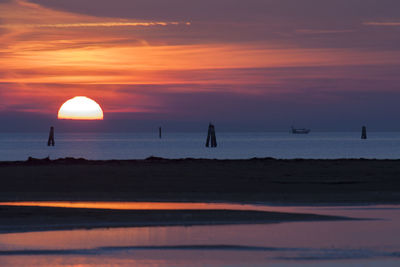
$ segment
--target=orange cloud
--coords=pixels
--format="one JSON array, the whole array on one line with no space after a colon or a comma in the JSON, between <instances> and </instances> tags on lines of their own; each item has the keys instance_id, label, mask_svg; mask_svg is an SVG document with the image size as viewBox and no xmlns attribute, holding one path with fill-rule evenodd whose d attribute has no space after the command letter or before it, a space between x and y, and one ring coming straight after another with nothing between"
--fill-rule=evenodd
<instances>
[{"instance_id":1,"label":"orange cloud","mask_svg":"<svg viewBox=\"0 0 400 267\"><path fill-rule=\"evenodd\" d=\"M153 46L148 45L136 46L119 45L108 47L89 47L67 48L62 44L60 49L56 49L59 43L34 42L27 41L16 44L10 48L7 57L3 57L0 71L12 73L2 78L4 82L74 83L95 84L102 84L173 83L188 82L183 79L170 79L166 77L158 78L151 75L151 71L167 71L213 69L262 68L283 67L354 65L398 63L400 55L392 52L357 51L330 49L269 49L259 44L249 44L229 45L225 44L203 45ZM26 70L37 70L30 72ZM214 76L209 78L215 80Z\"/></svg>"}]
</instances>

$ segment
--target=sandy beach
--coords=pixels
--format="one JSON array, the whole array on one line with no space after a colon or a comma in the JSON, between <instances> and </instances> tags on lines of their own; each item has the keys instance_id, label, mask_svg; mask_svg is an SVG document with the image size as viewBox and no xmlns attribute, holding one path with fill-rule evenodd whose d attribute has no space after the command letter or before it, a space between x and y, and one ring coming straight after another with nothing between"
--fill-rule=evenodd
<instances>
[{"instance_id":1,"label":"sandy beach","mask_svg":"<svg viewBox=\"0 0 400 267\"><path fill-rule=\"evenodd\" d=\"M0 190L0 201L58 200L91 201L187 201L222 202L220 201L247 203L261 202L275 204L283 204L328 205L400 203L400 160L364 160L360 159L324 160L277 160L273 159L225 160L190 159L172 160L157 158L149 158L145 160L125 160L93 161L69 158L56 160L32 160L17 162L0 162L1 185Z\"/></svg>"},{"instance_id":2,"label":"sandy beach","mask_svg":"<svg viewBox=\"0 0 400 267\"><path fill-rule=\"evenodd\" d=\"M251 211L227 210L117 210L74 208L30 207L0 206L0 232L17 232L51 230L82 229L117 227L168 226L218 225L237 224L258 224L286 222L305 221L348 220L351 218L336 216L328 216L311 214L295 213Z\"/></svg>"},{"instance_id":3,"label":"sandy beach","mask_svg":"<svg viewBox=\"0 0 400 267\"><path fill-rule=\"evenodd\" d=\"M0 201L129 201L212 202L267 203L287 205L339 205L400 203L400 161L384 160L291 160L260 159L240 160L215 160L193 159L170 160L158 158L150 158L146 160L129 160L93 161L69 158L56 160L45 160L32 159L22 162L0 162L0 174L2 181L0 196ZM295 221L326 220L345 220L350 218L307 214L254 211L224 210L112 210L80 208L0 206L0 232L11 232L106 227L193 225L244 224L273 223Z\"/></svg>"}]
</instances>

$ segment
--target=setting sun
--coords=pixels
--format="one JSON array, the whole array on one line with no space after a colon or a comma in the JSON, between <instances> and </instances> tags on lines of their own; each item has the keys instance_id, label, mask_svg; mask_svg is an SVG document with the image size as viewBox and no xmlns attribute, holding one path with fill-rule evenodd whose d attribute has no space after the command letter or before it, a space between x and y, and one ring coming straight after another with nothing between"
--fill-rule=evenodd
<instances>
[{"instance_id":1,"label":"setting sun","mask_svg":"<svg viewBox=\"0 0 400 267\"><path fill-rule=\"evenodd\" d=\"M103 120L103 112L99 104L93 100L84 96L77 96L65 102L60 108L58 114L58 119L84 120Z\"/></svg>"}]
</instances>

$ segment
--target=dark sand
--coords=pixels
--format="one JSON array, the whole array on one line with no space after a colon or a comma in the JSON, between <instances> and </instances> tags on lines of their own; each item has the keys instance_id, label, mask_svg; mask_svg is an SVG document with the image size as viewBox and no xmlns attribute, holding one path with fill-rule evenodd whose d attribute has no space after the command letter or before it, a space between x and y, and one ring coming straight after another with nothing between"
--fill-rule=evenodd
<instances>
[{"instance_id":1,"label":"dark sand","mask_svg":"<svg viewBox=\"0 0 400 267\"><path fill-rule=\"evenodd\" d=\"M351 218L344 217L309 214L252 211L224 210L120 210L88 209L33 207L0 206L0 233L50 230L83 229L113 227L163 226L171 226L214 225L237 224L259 224L284 222L305 221L347 220Z\"/></svg>"},{"instance_id":2,"label":"dark sand","mask_svg":"<svg viewBox=\"0 0 400 267\"><path fill-rule=\"evenodd\" d=\"M156 158L150 158L146 160L134 160L90 161L82 159L37 160L33 159L23 162L0 162L0 201L70 200L76 201L188 201L219 202L223 201L244 203L261 202L295 205L332 205L400 203L400 160L286 160L264 159L238 160L213 160L193 159L171 160ZM249 223L266 223L290 221L328 220L348 219L341 217L253 211L203 210L113 210L30 207L20 207L2 206L0 210L0 231L7 232L104 227L175 225L228 224Z\"/></svg>"},{"instance_id":3,"label":"dark sand","mask_svg":"<svg viewBox=\"0 0 400 267\"><path fill-rule=\"evenodd\" d=\"M146 160L87 161L83 159L33 160L22 162L0 162L0 201L55 200L128 201L200 201L211 202L215 201L252 202L263 202L294 205L299 204L365 204L400 203L400 160L286 160L264 159L238 160L196 160L192 159L172 160L150 158Z\"/></svg>"}]
</instances>

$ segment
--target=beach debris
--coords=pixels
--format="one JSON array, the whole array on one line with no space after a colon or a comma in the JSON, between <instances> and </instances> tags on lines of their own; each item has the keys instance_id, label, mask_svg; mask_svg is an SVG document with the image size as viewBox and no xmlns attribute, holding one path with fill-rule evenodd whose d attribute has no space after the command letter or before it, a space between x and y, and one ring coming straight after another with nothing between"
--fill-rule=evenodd
<instances>
[{"instance_id":1,"label":"beach debris","mask_svg":"<svg viewBox=\"0 0 400 267\"><path fill-rule=\"evenodd\" d=\"M47 145L49 146L53 146L55 145L54 136L54 128L52 125L50 128L49 137Z\"/></svg>"},{"instance_id":2,"label":"beach debris","mask_svg":"<svg viewBox=\"0 0 400 267\"><path fill-rule=\"evenodd\" d=\"M367 133L366 126L362 126L362 130L361 139L367 139Z\"/></svg>"},{"instance_id":3,"label":"beach debris","mask_svg":"<svg viewBox=\"0 0 400 267\"><path fill-rule=\"evenodd\" d=\"M211 123L209 123L208 133L206 143L206 147L209 147L211 140L211 147L217 147L216 135L215 132L215 126Z\"/></svg>"},{"instance_id":4,"label":"beach debris","mask_svg":"<svg viewBox=\"0 0 400 267\"><path fill-rule=\"evenodd\" d=\"M144 159L147 161L167 161L169 160L161 157L151 156Z\"/></svg>"},{"instance_id":5,"label":"beach debris","mask_svg":"<svg viewBox=\"0 0 400 267\"><path fill-rule=\"evenodd\" d=\"M27 160L28 163L47 163L51 161L49 156L45 158L40 159L38 158L34 158L30 156L29 156Z\"/></svg>"}]
</instances>

